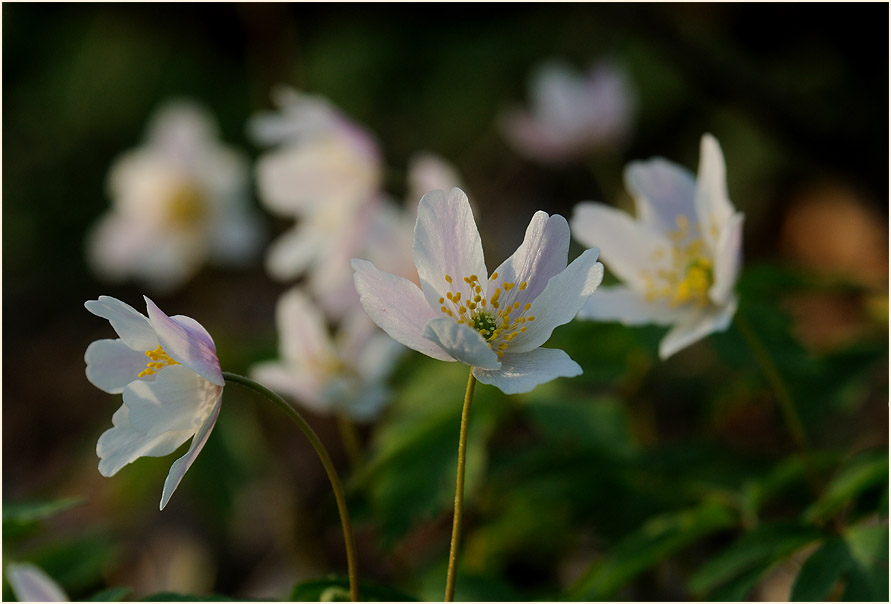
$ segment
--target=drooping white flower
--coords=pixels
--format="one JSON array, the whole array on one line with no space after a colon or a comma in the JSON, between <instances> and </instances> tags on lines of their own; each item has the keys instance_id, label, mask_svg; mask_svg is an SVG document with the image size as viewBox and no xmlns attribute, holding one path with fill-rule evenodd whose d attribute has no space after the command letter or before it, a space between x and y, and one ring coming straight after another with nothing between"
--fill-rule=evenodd
<instances>
[{"instance_id":1,"label":"drooping white flower","mask_svg":"<svg viewBox=\"0 0 891 604\"><path fill-rule=\"evenodd\" d=\"M511 109L502 116L501 127L508 140L518 152L531 159L547 163L563 162L577 157L590 150L596 150L621 143L630 129L634 111L634 97L628 76L618 64L602 60L592 65L586 73L580 74L561 61L552 60L543 64L533 72L530 82L530 109Z\"/></svg>"},{"instance_id":2,"label":"drooping white flower","mask_svg":"<svg viewBox=\"0 0 891 604\"><path fill-rule=\"evenodd\" d=\"M44 571L34 564L10 562L6 566L6 575L17 601L22 602L69 602L70 599L63 589Z\"/></svg>"},{"instance_id":3,"label":"drooping white flower","mask_svg":"<svg viewBox=\"0 0 891 604\"><path fill-rule=\"evenodd\" d=\"M727 194L724 158L717 140L709 134L702 137L698 178L682 167L660 158L630 163L625 172L626 184L636 203L637 219L602 203L584 202L577 205L571 222L574 236L583 244L600 246L605 264L625 285L602 288L590 298L578 318L620 322L629 325L652 323L674 326L660 343L659 354L664 359L711 333L727 328L737 308L737 298L734 292L741 256L743 214L736 211Z\"/></svg>"},{"instance_id":4,"label":"drooping white flower","mask_svg":"<svg viewBox=\"0 0 891 604\"><path fill-rule=\"evenodd\" d=\"M384 381L394 367L402 348L373 324L361 308L344 318L336 334L332 338L323 313L299 289L295 288L285 293L277 304L276 314L279 336L280 360L261 363L251 370L253 378L282 393L292 396L300 403L318 413L326 414L341 412L358 421L368 421L377 416L389 397Z\"/></svg>"},{"instance_id":5,"label":"drooping white flower","mask_svg":"<svg viewBox=\"0 0 891 604\"><path fill-rule=\"evenodd\" d=\"M195 320L181 315L169 317L146 296L148 318L116 298L101 295L98 300L87 301L84 306L93 314L108 319L119 337L91 342L85 354L87 380L100 389L111 394L123 393L123 404L112 417L113 427L102 434L97 444L97 453L100 458L99 471L104 476L111 476L139 457L169 455L192 437L189 451L173 463L164 485L160 507L164 508L183 477L205 444L219 415L224 382L213 341L208 332Z\"/></svg>"},{"instance_id":6,"label":"drooping white flower","mask_svg":"<svg viewBox=\"0 0 891 604\"><path fill-rule=\"evenodd\" d=\"M134 278L159 291L172 290L191 278L207 261L235 265L247 263L259 248L262 232L259 216L249 208L247 161L242 155L219 143L213 119L200 107L184 100L165 104L153 119L144 145L121 156L111 167L108 182L109 195L113 203L111 210L102 217L88 236L87 251L91 265L101 277L116 281Z\"/></svg>"},{"instance_id":7,"label":"drooping white flower","mask_svg":"<svg viewBox=\"0 0 891 604\"><path fill-rule=\"evenodd\" d=\"M377 196L382 176L381 156L372 136L338 112L325 98L300 93L282 86L274 91L273 98L279 108L279 113L261 113L249 122L248 129L258 143L275 146L259 158L256 169L260 200L267 209L280 216L296 220L297 224L272 243L267 258L267 269L274 278L284 280L298 277L323 262L354 227L354 217Z\"/></svg>"},{"instance_id":8,"label":"drooping white flower","mask_svg":"<svg viewBox=\"0 0 891 604\"><path fill-rule=\"evenodd\" d=\"M363 305L370 318L399 343L443 361L458 361L472 366L474 376L483 383L492 384L508 394L526 392L553 378L580 375L582 369L562 350L543 348L554 328L571 320L602 280L603 266L597 262L598 249L587 249L567 267L570 232L565 218L536 211L527 229L522 245L489 276L483 257L481 241L466 194L456 187L447 195L441 191L430 192L420 200L415 230L413 255L421 288L406 278L382 272L366 260L354 259L355 283Z\"/></svg>"}]
</instances>

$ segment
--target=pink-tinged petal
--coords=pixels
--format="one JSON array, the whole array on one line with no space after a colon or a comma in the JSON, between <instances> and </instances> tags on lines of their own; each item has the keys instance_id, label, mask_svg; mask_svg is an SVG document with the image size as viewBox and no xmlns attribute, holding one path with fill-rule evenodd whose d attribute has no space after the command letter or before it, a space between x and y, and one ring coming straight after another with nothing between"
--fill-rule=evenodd
<instances>
[{"instance_id":1,"label":"pink-tinged petal","mask_svg":"<svg viewBox=\"0 0 891 604\"><path fill-rule=\"evenodd\" d=\"M702 311L697 311L693 313L686 319L672 328L659 344L659 357L664 360L681 350L712 333L726 330L729 326L737 307L737 302L734 297L725 307L710 307Z\"/></svg>"},{"instance_id":2,"label":"pink-tinged petal","mask_svg":"<svg viewBox=\"0 0 891 604\"><path fill-rule=\"evenodd\" d=\"M718 238L714 260L714 282L709 292L709 296L714 303L720 306L726 304L732 295L736 283L741 262L742 250L742 236L744 216L742 213L735 213L725 225Z\"/></svg>"},{"instance_id":3,"label":"pink-tinged petal","mask_svg":"<svg viewBox=\"0 0 891 604\"><path fill-rule=\"evenodd\" d=\"M417 286L407 279L379 271L371 262L354 258L351 263L355 273L355 284L362 304L369 317L391 337L401 344L438 360L453 361L441 348L422 336L423 328L429 320L438 317L438 313L432 309Z\"/></svg>"},{"instance_id":4,"label":"pink-tinged petal","mask_svg":"<svg viewBox=\"0 0 891 604\"><path fill-rule=\"evenodd\" d=\"M69 598L62 588L47 574L41 569L33 564L9 562L6 566L6 575L17 601L22 602L70 602Z\"/></svg>"},{"instance_id":5,"label":"pink-tinged petal","mask_svg":"<svg viewBox=\"0 0 891 604\"><path fill-rule=\"evenodd\" d=\"M554 328L572 320L601 283L603 275L603 266L597 261L598 249L587 249L563 271L551 278L542 294L532 302L530 310L524 314L528 319L531 315L535 320L525 322L526 332L520 332L509 345L509 352L514 353L528 352L544 344L549 338Z\"/></svg>"},{"instance_id":6,"label":"pink-tinged petal","mask_svg":"<svg viewBox=\"0 0 891 604\"><path fill-rule=\"evenodd\" d=\"M538 385L552 380L559 377L572 377L582 374L582 368L562 350L543 348L538 348L529 352L521 354L508 353L504 355L500 369L494 370L478 368L473 368L473 373L477 380L485 384L493 385L501 390L506 394L515 394L529 392Z\"/></svg>"},{"instance_id":7,"label":"pink-tinged petal","mask_svg":"<svg viewBox=\"0 0 891 604\"><path fill-rule=\"evenodd\" d=\"M698 222L694 201L696 194L696 181L694 175L683 167L661 158L657 158L644 162L631 162L625 170L625 182L635 201L638 219L657 231L666 233L678 230L677 216L684 216L692 226Z\"/></svg>"},{"instance_id":8,"label":"pink-tinged petal","mask_svg":"<svg viewBox=\"0 0 891 604\"><path fill-rule=\"evenodd\" d=\"M86 373L87 380L101 390L113 394L120 394L127 385L138 378L138 374L144 370L149 361L144 352L134 350L123 344L122 340L113 340L107 339L92 342L85 351Z\"/></svg>"},{"instance_id":9,"label":"pink-tinged petal","mask_svg":"<svg viewBox=\"0 0 891 604\"><path fill-rule=\"evenodd\" d=\"M554 164L565 162L575 156L578 152L578 147L576 139L567 136L563 133L544 123L527 111L519 109L509 109L499 119L500 128L513 148L521 154L529 158L543 163Z\"/></svg>"},{"instance_id":10,"label":"pink-tinged petal","mask_svg":"<svg viewBox=\"0 0 891 604\"><path fill-rule=\"evenodd\" d=\"M459 324L453 319L449 317L441 317L429 321L424 328L423 336L433 342L455 359L468 365L489 369L498 369L501 365L496 354L481 335L471 327L465 324Z\"/></svg>"},{"instance_id":11,"label":"pink-tinged petal","mask_svg":"<svg viewBox=\"0 0 891 604\"><path fill-rule=\"evenodd\" d=\"M330 359L336 359L336 353L324 317L316 306L297 288L293 288L284 294L279 300L276 307L276 319L279 336L281 354L283 358L296 364L324 364Z\"/></svg>"},{"instance_id":12,"label":"pink-tinged petal","mask_svg":"<svg viewBox=\"0 0 891 604\"><path fill-rule=\"evenodd\" d=\"M194 320L180 316L175 320L168 316L147 297L145 297L149 318L163 350L174 359L218 386L224 386L224 381L213 341L207 331Z\"/></svg>"},{"instance_id":13,"label":"pink-tinged petal","mask_svg":"<svg viewBox=\"0 0 891 604\"><path fill-rule=\"evenodd\" d=\"M123 400L129 411L130 424L137 430L151 436L165 432L186 430L193 432L197 430L205 409L219 398L222 388L209 382L185 366L172 366L159 370L154 380L137 380L128 385L123 392Z\"/></svg>"},{"instance_id":14,"label":"pink-tinged petal","mask_svg":"<svg viewBox=\"0 0 891 604\"><path fill-rule=\"evenodd\" d=\"M509 291L501 291L502 307L519 300L521 306L539 296L551 278L566 268L570 239L569 225L561 215L548 216L545 212L537 211L528 226L522 243L515 253L493 272L499 276L489 282L488 295L490 299L495 289L506 282L517 284ZM526 283L526 288L521 287L521 283Z\"/></svg>"},{"instance_id":15,"label":"pink-tinged petal","mask_svg":"<svg viewBox=\"0 0 891 604\"><path fill-rule=\"evenodd\" d=\"M419 202L417 223L415 227L413 256L424 295L432 309L440 308L439 298L451 289L445 278L448 274L457 286L465 276L476 275L482 282L487 276L480 237L467 196L459 188L453 188L448 195L441 191L428 192Z\"/></svg>"},{"instance_id":16,"label":"pink-tinged petal","mask_svg":"<svg viewBox=\"0 0 891 604\"><path fill-rule=\"evenodd\" d=\"M164 484L160 506L162 511L184 476L195 460L205 444L218 418L221 409L222 397L220 396L209 414L193 438L189 449L185 455L175 461L172 465Z\"/></svg>"},{"instance_id":17,"label":"pink-tinged petal","mask_svg":"<svg viewBox=\"0 0 891 604\"><path fill-rule=\"evenodd\" d=\"M152 436L146 434L133 428L129 420L129 409L123 404L114 414L112 420L114 427L104 432L98 440L96 450L100 460L98 468L101 475L110 477L126 465L141 457L158 457L167 455L173 452L193 435L193 431L187 430L166 432Z\"/></svg>"},{"instance_id":18,"label":"pink-tinged petal","mask_svg":"<svg viewBox=\"0 0 891 604\"><path fill-rule=\"evenodd\" d=\"M675 323L689 312L688 308L680 307L672 308L665 299L659 299L649 302L639 293L629 288L621 286L600 288L592 294L577 315L577 319L599 321L617 321L629 326L649 324L671 325Z\"/></svg>"},{"instance_id":19,"label":"pink-tinged petal","mask_svg":"<svg viewBox=\"0 0 891 604\"><path fill-rule=\"evenodd\" d=\"M725 161L720 147L717 141L713 136L705 134L701 142L700 161L695 202L698 219L703 236L713 250L721 230L730 219L734 212L734 208L729 198L727 189Z\"/></svg>"},{"instance_id":20,"label":"pink-tinged petal","mask_svg":"<svg viewBox=\"0 0 891 604\"><path fill-rule=\"evenodd\" d=\"M645 274L655 274L661 270L669 270L671 266L671 243L663 234L646 225L635 221L626 213L601 203L583 202L575 206L571 224L573 236L584 245L600 247L602 261L606 264L610 271L631 287L642 292L646 290Z\"/></svg>"},{"instance_id":21,"label":"pink-tinged petal","mask_svg":"<svg viewBox=\"0 0 891 604\"><path fill-rule=\"evenodd\" d=\"M125 345L132 349L142 352L156 348L158 344L158 340L148 319L143 315L125 303L110 296L101 296L96 300L85 301L85 308L93 314L108 320Z\"/></svg>"}]
</instances>

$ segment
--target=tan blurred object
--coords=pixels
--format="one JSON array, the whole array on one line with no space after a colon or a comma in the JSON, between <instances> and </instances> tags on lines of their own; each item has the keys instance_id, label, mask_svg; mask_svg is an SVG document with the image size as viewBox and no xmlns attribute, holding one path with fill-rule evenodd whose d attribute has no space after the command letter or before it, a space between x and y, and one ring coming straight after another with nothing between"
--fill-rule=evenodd
<instances>
[{"instance_id":1,"label":"tan blurred object","mask_svg":"<svg viewBox=\"0 0 891 604\"><path fill-rule=\"evenodd\" d=\"M795 265L815 275L866 288L865 292L813 291L790 297L787 305L796 321L796 332L803 342L813 349L824 351L850 342L878 328L887 329L888 285L888 222L853 190L839 183L825 183L805 190L790 205L782 225L780 245L783 255Z\"/></svg>"}]
</instances>

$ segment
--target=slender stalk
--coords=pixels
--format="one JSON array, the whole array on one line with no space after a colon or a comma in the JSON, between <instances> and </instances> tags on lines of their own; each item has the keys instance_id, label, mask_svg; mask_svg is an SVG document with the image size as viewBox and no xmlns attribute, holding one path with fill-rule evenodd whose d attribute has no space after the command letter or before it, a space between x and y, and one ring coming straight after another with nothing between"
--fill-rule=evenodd
<instances>
[{"instance_id":1,"label":"slender stalk","mask_svg":"<svg viewBox=\"0 0 891 604\"><path fill-rule=\"evenodd\" d=\"M334 466L324 446L312 428L293 407L278 395L258 382L246 377L228 372L223 372L223 377L227 382L236 383L248 388L261 395L278 407L297 425L307 438L319 457L327 473L333 489L339 512L345 541L347 558L351 601L359 601L358 580L355 545L350 520L343 488Z\"/></svg>"},{"instance_id":2,"label":"slender stalk","mask_svg":"<svg viewBox=\"0 0 891 604\"><path fill-rule=\"evenodd\" d=\"M463 515L464 486L466 459L466 450L471 403L476 381L471 366L462 412L460 428L457 469L456 490L452 532L445 595L444 601L449 602L453 601L454 595L458 553Z\"/></svg>"},{"instance_id":3,"label":"slender stalk","mask_svg":"<svg viewBox=\"0 0 891 604\"><path fill-rule=\"evenodd\" d=\"M339 411L336 415L336 420L343 444L351 465L352 470L356 470L361 464L363 459L362 444L357 427L349 417Z\"/></svg>"}]
</instances>

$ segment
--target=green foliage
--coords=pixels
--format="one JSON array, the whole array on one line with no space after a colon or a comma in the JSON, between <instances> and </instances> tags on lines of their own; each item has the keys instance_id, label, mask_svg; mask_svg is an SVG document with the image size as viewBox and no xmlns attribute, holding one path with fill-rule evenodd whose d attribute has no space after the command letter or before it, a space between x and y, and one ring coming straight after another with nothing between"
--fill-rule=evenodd
<instances>
[{"instance_id":1,"label":"green foliage","mask_svg":"<svg viewBox=\"0 0 891 604\"><path fill-rule=\"evenodd\" d=\"M304 581L296 584L290 594L289 601L327 602L342 601L350 601L350 587L348 578L335 578ZM359 586L360 597L362 601L382 602L391 601L417 601L417 599L390 587L360 581Z\"/></svg>"}]
</instances>

